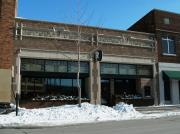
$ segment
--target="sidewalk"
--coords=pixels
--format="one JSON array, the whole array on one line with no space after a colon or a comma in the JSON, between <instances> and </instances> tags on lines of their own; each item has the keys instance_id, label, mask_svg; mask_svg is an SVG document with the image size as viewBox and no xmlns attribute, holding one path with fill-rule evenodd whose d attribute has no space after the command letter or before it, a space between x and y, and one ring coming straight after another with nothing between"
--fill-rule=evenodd
<instances>
[{"instance_id":1,"label":"sidewalk","mask_svg":"<svg viewBox=\"0 0 180 134\"><path fill-rule=\"evenodd\" d=\"M136 110L142 113L147 114L155 113L166 112L175 112L180 111L180 104L176 105L166 105L154 106L140 107L135 107Z\"/></svg>"}]
</instances>

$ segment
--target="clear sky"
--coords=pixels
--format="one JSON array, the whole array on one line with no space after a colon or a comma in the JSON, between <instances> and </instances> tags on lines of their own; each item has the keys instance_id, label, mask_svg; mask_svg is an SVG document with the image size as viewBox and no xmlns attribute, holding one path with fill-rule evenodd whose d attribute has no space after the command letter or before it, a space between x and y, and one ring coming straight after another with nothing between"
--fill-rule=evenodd
<instances>
[{"instance_id":1,"label":"clear sky","mask_svg":"<svg viewBox=\"0 0 180 134\"><path fill-rule=\"evenodd\" d=\"M72 23L79 23L85 25L96 26L116 29L120 29L125 30L151 10L155 8L158 9L169 11L173 12L180 13L180 0L18 0L18 17L29 18L27 19L43 20L59 22Z\"/></svg>"}]
</instances>

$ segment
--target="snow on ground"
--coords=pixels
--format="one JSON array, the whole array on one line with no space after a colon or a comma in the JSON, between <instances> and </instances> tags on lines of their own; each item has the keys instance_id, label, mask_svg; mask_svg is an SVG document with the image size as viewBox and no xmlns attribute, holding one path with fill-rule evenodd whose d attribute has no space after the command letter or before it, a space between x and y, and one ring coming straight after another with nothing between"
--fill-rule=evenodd
<instances>
[{"instance_id":1,"label":"snow on ground","mask_svg":"<svg viewBox=\"0 0 180 134\"><path fill-rule=\"evenodd\" d=\"M175 115L180 115L180 111L178 112L172 112L145 114L140 113L136 111L132 105L130 105L122 103L118 104L115 106L113 108L101 105L95 105L87 103L82 103L82 104L81 108L76 105L66 105L57 107L53 107L37 109L30 109L20 108L18 117L15 114L15 112L5 115L0 115L0 127L33 127L52 126L63 125L81 123L88 123L93 122L108 121L113 120L117 121L122 120L143 119L147 119L156 118Z\"/></svg>"}]
</instances>

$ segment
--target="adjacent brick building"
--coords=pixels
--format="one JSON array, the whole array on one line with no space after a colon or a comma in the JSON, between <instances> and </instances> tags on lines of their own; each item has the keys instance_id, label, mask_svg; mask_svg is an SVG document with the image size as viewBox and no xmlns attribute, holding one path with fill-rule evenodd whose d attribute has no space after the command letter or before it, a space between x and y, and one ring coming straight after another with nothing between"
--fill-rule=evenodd
<instances>
[{"instance_id":1,"label":"adjacent brick building","mask_svg":"<svg viewBox=\"0 0 180 134\"><path fill-rule=\"evenodd\" d=\"M155 34L157 42L157 48L158 52L157 56L158 60L157 64L158 74L158 80L159 86L158 84L159 94L159 103L164 104L164 103L169 104L169 103L174 104L179 104L180 102L180 88L179 83L180 77L179 73L180 69L180 27L179 23L180 21L180 14L164 11L154 9L137 22L129 28L129 30L140 31L144 32L153 33Z\"/></svg>"}]
</instances>

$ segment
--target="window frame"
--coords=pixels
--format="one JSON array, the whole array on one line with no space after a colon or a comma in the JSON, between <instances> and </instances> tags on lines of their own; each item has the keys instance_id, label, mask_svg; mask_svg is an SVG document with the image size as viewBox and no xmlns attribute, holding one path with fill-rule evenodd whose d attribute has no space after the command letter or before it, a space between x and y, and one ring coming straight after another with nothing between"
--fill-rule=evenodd
<instances>
[{"instance_id":1,"label":"window frame","mask_svg":"<svg viewBox=\"0 0 180 134\"><path fill-rule=\"evenodd\" d=\"M164 17L163 20L163 24L168 25L170 25L171 21L170 23L170 18L166 17Z\"/></svg>"},{"instance_id":2,"label":"window frame","mask_svg":"<svg viewBox=\"0 0 180 134\"><path fill-rule=\"evenodd\" d=\"M172 56L176 56L176 52L175 41L174 39L168 36L163 36L161 37L162 49L162 53L163 55ZM174 53L171 53L170 48L170 42L173 42ZM166 45L167 48L167 52L164 52L164 48L163 50L164 46L163 41L167 41L166 42L167 47Z\"/></svg>"}]
</instances>

